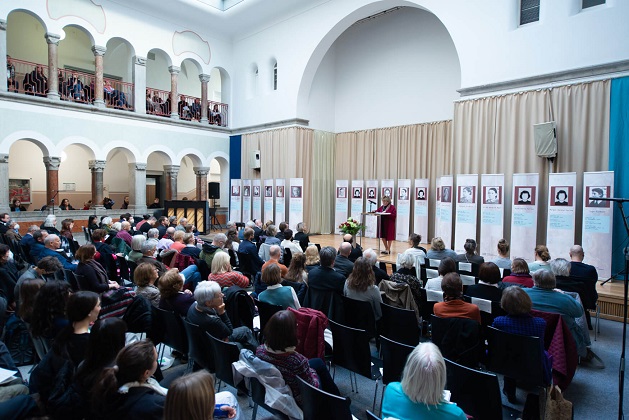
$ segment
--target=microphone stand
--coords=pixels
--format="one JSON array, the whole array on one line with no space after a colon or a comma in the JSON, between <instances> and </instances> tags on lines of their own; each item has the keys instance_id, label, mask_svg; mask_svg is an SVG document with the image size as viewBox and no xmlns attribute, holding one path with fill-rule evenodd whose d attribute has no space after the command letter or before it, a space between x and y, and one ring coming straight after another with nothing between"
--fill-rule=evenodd
<instances>
[{"instance_id":1,"label":"microphone stand","mask_svg":"<svg viewBox=\"0 0 629 420\"><path fill-rule=\"evenodd\" d=\"M55 193L51 199L50 202L52 206L52 214L54 215L55 210L55 206L54 205L55 199L59 192L59 190L52 190L56 192Z\"/></svg>"}]
</instances>

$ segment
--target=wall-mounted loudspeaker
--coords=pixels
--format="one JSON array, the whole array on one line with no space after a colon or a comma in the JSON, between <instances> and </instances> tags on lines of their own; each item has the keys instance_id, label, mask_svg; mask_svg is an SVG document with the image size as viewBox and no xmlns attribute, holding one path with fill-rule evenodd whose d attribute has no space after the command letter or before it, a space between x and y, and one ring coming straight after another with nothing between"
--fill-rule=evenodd
<instances>
[{"instance_id":1,"label":"wall-mounted loudspeaker","mask_svg":"<svg viewBox=\"0 0 629 420\"><path fill-rule=\"evenodd\" d=\"M551 159L557 156L557 151L556 122L552 121L550 122L542 123L534 125L534 129L535 149L537 156Z\"/></svg>"},{"instance_id":2,"label":"wall-mounted loudspeaker","mask_svg":"<svg viewBox=\"0 0 629 420\"><path fill-rule=\"evenodd\" d=\"M260 157L260 150L253 150L255 151L251 151L250 161L250 165L251 169L259 169L261 168Z\"/></svg>"},{"instance_id":3,"label":"wall-mounted loudspeaker","mask_svg":"<svg viewBox=\"0 0 629 420\"><path fill-rule=\"evenodd\" d=\"M209 183L208 184L208 197L211 199L220 199L220 183L216 182L211 182Z\"/></svg>"}]
</instances>

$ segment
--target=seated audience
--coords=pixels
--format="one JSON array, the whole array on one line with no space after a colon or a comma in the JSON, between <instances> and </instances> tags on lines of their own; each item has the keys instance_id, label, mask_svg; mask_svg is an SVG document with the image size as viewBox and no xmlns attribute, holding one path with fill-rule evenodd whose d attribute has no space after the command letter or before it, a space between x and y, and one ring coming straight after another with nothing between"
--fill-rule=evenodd
<instances>
[{"instance_id":1,"label":"seated audience","mask_svg":"<svg viewBox=\"0 0 629 420\"><path fill-rule=\"evenodd\" d=\"M249 258L251 265L250 269L253 274L261 271L262 266L265 262L259 256L257 247L252 241L254 235L254 231L250 228L246 228L244 232L244 237L243 241L239 244L239 253L246 254Z\"/></svg>"},{"instance_id":2,"label":"seated audience","mask_svg":"<svg viewBox=\"0 0 629 420\"><path fill-rule=\"evenodd\" d=\"M499 285L501 280L500 271L496 264L492 262L482 263L479 269L479 282L476 284L468 286L466 292L466 296L482 299L498 302L500 302L502 297L502 291Z\"/></svg>"},{"instance_id":3,"label":"seated audience","mask_svg":"<svg viewBox=\"0 0 629 420\"><path fill-rule=\"evenodd\" d=\"M412 253L405 253L400 254L398 261L398 271L391 275L390 280L394 282L408 284L414 299L418 307L420 307L421 298L421 294L420 290L422 286L421 280L417 277L415 269L413 266L415 261Z\"/></svg>"},{"instance_id":4,"label":"seated audience","mask_svg":"<svg viewBox=\"0 0 629 420\"><path fill-rule=\"evenodd\" d=\"M173 311L183 317L186 317L188 310L196 301L189 290L183 291L182 292L184 281L177 268L172 268L159 278L158 286L161 297L160 296L159 308L162 309Z\"/></svg>"},{"instance_id":5,"label":"seated audience","mask_svg":"<svg viewBox=\"0 0 629 420\"><path fill-rule=\"evenodd\" d=\"M309 272L314 268L320 266L320 257L318 248L314 245L309 245L306 249L305 253L306 259L305 268Z\"/></svg>"},{"instance_id":6,"label":"seated audience","mask_svg":"<svg viewBox=\"0 0 629 420\"><path fill-rule=\"evenodd\" d=\"M20 319L27 323L30 323L32 318L36 297L40 289L46 282L40 278L29 278L17 283L16 290L19 290L19 296L16 292L16 312Z\"/></svg>"},{"instance_id":7,"label":"seated audience","mask_svg":"<svg viewBox=\"0 0 629 420\"><path fill-rule=\"evenodd\" d=\"M281 222L279 226L279 230L276 234L275 236L278 240L282 241L285 239L284 234L285 231L288 227L288 223L286 222Z\"/></svg>"},{"instance_id":8,"label":"seated audience","mask_svg":"<svg viewBox=\"0 0 629 420\"><path fill-rule=\"evenodd\" d=\"M456 273L457 268L456 263L453 258L447 257L442 259L438 268L438 272L439 276L435 278L428 279L425 285L425 289L427 290L442 291L442 281L446 274L451 273Z\"/></svg>"},{"instance_id":9,"label":"seated audience","mask_svg":"<svg viewBox=\"0 0 629 420\"><path fill-rule=\"evenodd\" d=\"M373 249L369 248L363 252L363 258L367 260L371 266L375 276L375 283L378 284L383 280L389 280L390 278L386 271L376 266L378 257L376 253Z\"/></svg>"},{"instance_id":10,"label":"seated audience","mask_svg":"<svg viewBox=\"0 0 629 420\"><path fill-rule=\"evenodd\" d=\"M221 233L217 233L214 237L211 244L203 242L202 249L199 255L199 258L204 260L208 266L208 267L212 268L212 261L217 252L225 252L223 248L224 248L227 239L226 235ZM252 244L255 247L256 246Z\"/></svg>"},{"instance_id":11,"label":"seated audience","mask_svg":"<svg viewBox=\"0 0 629 420\"><path fill-rule=\"evenodd\" d=\"M445 275L442 282L443 297L444 301L434 304L434 314L442 318L467 318L481 323L480 310L476 305L463 301L463 284L458 273L452 272Z\"/></svg>"},{"instance_id":12,"label":"seated audience","mask_svg":"<svg viewBox=\"0 0 629 420\"><path fill-rule=\"evenodd\" d=\"M196 245L196 239L193 233L185 233L183 238L183 242L185 246L179 253L183 255L188 255L196 259L200 259L201 250Z\"/></svg>"},{"instance_id":13,"label":"seated audience","mask_svg":"<svg viewBox=\"0 0 629 420\"><path fill-rule=\"evenodd\" d=\"M16 198L14 198L10 207L10 210L16 212L27 211L25 206L23 205L22 204L20 199Z\"/></svg>"},{"instance_id":14,"label":"seated audience","mask_svg":"<svg viewBox=\"0 0 629 420\"><path fill-rule=\"evenodd\" d=\"M413 232L409 237L408 243L411 247L404 251L404 254L410 255L414 257L419 256L425 258L427 253L426 249L420 246L422 236Z\"/></svg>"},{"instance_id":15,"label":"seated audience","mask_svg":"<svg viewBox=\"0 0 629 420\"><path fill-rule=\"evenodd\" d=\"M249 279L239 272L233 271L230 262L230 256L225 252L218 252L214 257L212 263L211 272L208 278L208 280L217 282L222 288L230 287L234 285L238 286L242 288L246 288L250 286L250 282Z\"/></svg>"},{"instance_id":16,"label":"seated audience","mask_svg":"<svg viewBox=\"0 0 629 420\"><path fill-rule=\"evenodd\" d=\"M493 261L499 268L508 269L511 267L511 261L509 257L509 253L510 247L509 243L504 239L499 239L497 246L498 258L494 259Z\"/></svg>"},{"instance_id":17,"label":"seated audience","mask_svg":"<svg viewBox=\"0 0 629 420\"><path fill-rule=\"evenodd\" d=\"M67 198L63 198L59 206L60 209L63 210L75 210Z\"/></svg>"},{"instance_id":18,"label":"seated audience","mask_svg":"<svg viewBox=\"0 0 629 420\"><path fill-rule=\"evenodd\" d=\"M335 261L334 270L344 275L345 278L348 278L352 271L354 267L354 263L348 259L352 248L350 243L344 242L339 245L339 251Z\"/></svg>"},{"instance_id":19,"label":"seated audience","mask_svg":"<svg viewBox=\"0 0 629 420\"><path fill-rule=\"evenodd\" d=\"M344 285L344 295L352 299L369 302L372 307L376 322L382 317L382 312L381 308L382 298L379 290L375 283L375 276L372 267L364 257L361 257L356 260L352 271Z\"/></svg>"},{"instance_id":20,"label":"seated audience","mask_svg":"<svg viewBox=\"0 0 629 420\"><path fill-rule=\"evenodd\" d=\"M153 306L158 307L161 297L159 289L154 285L159 276L159 272L156 266L148 263L140 263L134 271L133 281L136 285L135 292L138 295L144 296Z\"/></svg>"},{"instance_id":21,"label":"seated audience","mask_svg":"<svg viewBox=\"0 0 629 420\"><path fill-rule=\"evenodd\" d=\"M385 389L382 407L382 418L411 419L455 419L466 420L468 416L455 404L444 400L444 391L447 379L445 362L438 347L432 343L420 343L409 355L403 372L401 382L391 382Z\"/></svg>"},{"instance_id":22,"label":"seated audience","mask_svg":"<svg viewBox=\"0 0 629 420\"><path fill-rule=\"evenodd\" d=\"M197 302L190 306L187 315L187 319L189 322L199 326L205 331L217 339L234 343L238 345L240 349L245 348L254 351L258 344L251 331L248 327L244 326L233 328L230 320L225 311L225 304L223 300L224 296L218 283L211 281L202 281L197 286L194 293Z\"/></svg>"},{"instance_id":23,"label":"seated audience","mask_svg":"<svg viewBox=\"0 0 629 420\"><path fill-rule=\"evenodd\" d=\"M144 243L145 243L147 239L144 235L134 235L131 242L131 250L128 255L127 259L137 264L139 260L143 257L142 247Z\"/></svg>"},{"instance_id":24,"label":"seated audience","mask_svg":"<svg viewBox=\"0 0 629 420\"><path fill-rule=\"evenodd\" d=\"M472 239L466 239L464 246L465 253L457 255L454 259L458 262L464 262L477 264L479 265L485 262L483 257L477 254L477 245L476 240Z\"/></svg>"},{"instance_id":25,"label":"seated audience","mask_svg":"<svg viewBox=\"0 0 629 420\"><path fill-rule=\"evenodd\" d=\"M520 258L515 258L511 265L511 274L503 278L502 282L506 285L516 284L527 288L533 287L533 282L532 278L530 274L528 263L524 259Z\"/></svg>"},{"instance_id":26,"label":"seated audience","mask_svg":"<svg viewBox=\"0 0 629 420\"><path fill-rule=\"evenodd\" d=\"M20 276L19 271L15 263L10 258L10 247L4 244L0 244L0 296L6 297L6 303L11 310L15 305L15 299L14 292ZM0 312L0 320L4 314Z\"/></svg>"},{"instance_id":27,"label":"seated audience","mask_svg":"<svg viewBox=\"0 0 629 420\"><path fill-rule=\"evenodd\" d=\"M329 373L323 360L317 358L308 360L306 357L295 351L298 343L297 338L297 324L295 316L287 309L276 313L270 318L264 329L264 344L259 346L256 351L256 356L273 365L280 371L285 382L290 388L297 403L302 405L302 400L299 388L298 377L313 386L335 395L340 395L339 391Z\"/></svg>"},{"instance_id":28,"label":"seated audience","mask_svg":"<svg viewBox=\"0 0 629 420\"><path fill-rule=\"evenodd\" d=\"M27 230L27 232L22 238L19 242L20 246L26 247L26 252L30 254L30 248L33 244L35 241L33 234L41 229L38 226L34 225L30 225Z\"/></svg>"},{"instance_id":29,"label":"seated audience","mask_svg":"<svg viewBox=\"0 0 629 420\"><path fill-rule=\"evenodd\" d=\"M441 237L434 237L431 243L431 249L427 252L426 256L428 259L432 259L441 260L447 257L454 259L458 256L453 250L445 248L445 243Z\"/></svg>"},{"instance_id":30,"label":"seated audience","mask_svg":"<svg viewBox=\"0 0 629 420\"><path fill-rule=\"evenodd\" d=\"M284 277L284 279L290 281L298 283L308 283L308 272L306 268L306 258L305 254L301 252L292 256L291 262L288 268L288 273Z\"/></svg>"},{"instance_id":31,"label":"seated audience","mask_svg":"<svg viewBox=\"0 0 629 420\"><path fill-rule=\"evenodd\" d=\"M363 255L363 250L361 246L359 244L355 243L354 238L351 234L346 234L344 235L343 236L343 241L350 244L351 246L351 250L350 254L348 258L351 262L355 262L357 258L362 257Z\"/></svg>"},{"instance_id":32,"label":"seated audience","mask_svg":"<svg viewBox=\"0 0 629 420\"><path fill-rule=\"evenodd\" d=\"M551 257L548 248L544 245L536 245L534 252L534 262L528 264L530 272L532 273L538 270L542 270L551 271L550 265L550 261Z\"/></svg>"},{"instance_id":33,"label":"seated audience","mask_svg":"<svg viewBox=\"0 0 629 420\"><path fill-rule=\"evenodd\" d=\"M122 239L127 245L131 247L133 238L130 232L131 230L131 225L128 221L124 221L121 223L121 227L120 231L116 234L116 237Z\"/></svg>"},{"instance_id":34,"label":"seated audience","mask_svg":"<svg viewBox=\"0 0 629 420\"><path fill-rule=\"evenodd\" d=\"M44 221L40 227L40 229L44 229L50 234L54 234L59 235L60 233L58 229L57 231L56 224L57 220L55 215L51 214L49 214Z\"/></svg>"},{"instance_id":35,"label":"seated audience","mask_svg":"<svg viewBox=\"0 0 629 420\"><path fill-rule=\"evenodd\" d=\"M276 236L278 234L277 229L278 228L274 225L272 224L267 227L266 231L267 235L266 239L264 243L268 244L269 245L277 245L279 246L281 242Z\"/></svg>"},{"instance_id":36,"label":"seated audience","mask_svg":"<svg viewBox=\"0 0 629 420\"><path fill-rule=\"evenodd\" d=\"M323 295L330 292L342 294L346 280L344 276L333 269L336 256L336 250L332 247L328 246L321 249L320 254L320 265L313 268L308 274L308 280L309 294L313 291ZM310 302L311 308L327 313L330 302L325 296L316 302Z\"/></svg>"},{"instance_id":37,"label":"seated audience","mask_svg":"<svg viewBox=\"0 0 629 420\"><path fill-rule=\"evenodd\" d=\"M61 245L61 241L58 235L52 234L46 237L44 241L44 249L41 250L39 254L39 259L49 256L52 256L58 259L62 263L63 268L74 272L76 269L76 265L71 262L71 260L62 253Z\"/></svg>"},{"instance_id":38,"label":"seated audience","mask_svg":"<svg viewBox=\"0 0 629 420\"><path fill-rule=\"evenodd\" d=\"M10 240L17 242L19 242L22 238L19 232L20 225L14 220L10 220L8 223L8 229L5 233L5 236Z\"/></svg>"},{"instance_id":39,"label":"seated audience","mask_svg":"<svg viewBox=\"0 0 629 420\"><path fill-rule=\"evenodd\" d=\"M290 250L291 254L294 255L303 252L300 245L293 243L293 232L290 228L286 228L283 233L284 237L280 245L282 248Z\"/></svg>"},{"instance_id":40,"label":"seated audience","mask_svg":"<svg viewBox=\"0 0 629 420\"><path fill-rule=\"evenodd\" d=\"M296 227L297 231L294 238L295 240L299 241L299 244L302 250L302 252L305 252L307 248L309 243L309 239L308 230L304 222L299 222Z\"/></svg>"},{"instance_id":41,"label":"seated audience","mask_svg":"<svg viewBox=\"0 0 629 420\"><path fill-rule=\"evenodd\" d=\"M301 306L295 291L291 286L282 286L281 283L282 280L280 267L276 264L272 263L265 268L262 272L262 280L267 286L266 290L265 290L258 295L259 300L270 304L282 306L284 309L291 307L298 310Z\"/></svg>"},{"instance_id":42,"label":"seated audience","mask_svg":"<svg viewBox=\"0 0 629 420\"><path fill-rule=\"evenodd\" d=\"M177 420L184 419L197 420L210 420L214 418L236 418L239 413L237 398L229 392L223 391L215 394L213 376L204 369L178 378L172 382L167 394L164 409L164 420Z\"/></svg>"},{"instance_id":43,"label":"seated audience","mask_svg":"<svg viewBox=\"0 0 629 420\"><path fill-rule=\"evenodd\" d=\"M264 263L261 270L263 274L265 270L270 264L276 264L280 268L281 272L281 276L284 277L288 272L288 268L284 265L279 262L281 255L281 249L279 245L272 245L269 250L269 260Z\"/></svg>"},{"instance_id":44,"label":"seated audience","mask_svg":"<svg viewBox=\"0 0 629 420\"><path fill-rule=\"evenodd\" d=\"M93 258L96 252L94 245L88 243L82 246L77 250L76 257L79 261L75 273L80 277L77 277L80 289L94 292L99 294L107 291L111 289L117 289L121 286L117 282L109 280L107 273L103 266Z\"/></svg>"},{"instance_id":45,"label":"seated audience","mask_svg":"<svg viewBox=\"0 0 629 420\"><path fill-rule=\"evenodd\" d=\"M183 242L183 238L185 233L184 231L175 231L172 236L172 243L169 248L169 249L178 251L179 253L186 246Z\"/></svg>"},{"instance_id":46,"label":"seated audience","mask_svg":"<svg viewBox=\"0 0 629 420\"><path fill-rule=\"evenodd\" d=\"M66 304L71 293L71 288L68 282L52 280L43 285L37 294L31 320L31 331L34 337L42 337L48 339L52 339L69 323L66 317Z\"/></svg>"}]
</instances>

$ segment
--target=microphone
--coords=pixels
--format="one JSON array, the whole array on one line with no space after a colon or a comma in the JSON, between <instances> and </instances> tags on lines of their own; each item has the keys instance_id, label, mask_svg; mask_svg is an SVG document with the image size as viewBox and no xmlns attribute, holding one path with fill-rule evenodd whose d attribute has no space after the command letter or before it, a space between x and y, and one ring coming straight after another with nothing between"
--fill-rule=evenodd
<instances>
[{"instance_id":1,"label":"microphone","mask_svg":"<svg viewBox=\"0 0 629 420\"><path fill-rule=\"evenodd\" d=\"M378 204L375 202L376 201L368 200L368 202L374 205Z\"/></svg>"},{"instance_id":2,"label":"microphone","mask_svg":"<svg viewBox=\"0 0 629 420\"><path fill-rule=\"evenodd\" d=\"M613 202L621 202L619 203L629 202L629 198L611 198L593 197L589 197L590 200L608 201Z\"/></svg>"}]
</instances>

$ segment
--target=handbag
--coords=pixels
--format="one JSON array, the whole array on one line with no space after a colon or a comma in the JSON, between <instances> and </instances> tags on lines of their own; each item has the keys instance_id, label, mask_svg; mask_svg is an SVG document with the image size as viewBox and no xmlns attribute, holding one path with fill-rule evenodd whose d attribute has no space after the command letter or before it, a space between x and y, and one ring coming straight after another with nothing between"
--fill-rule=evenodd
<instances>
[{"instance_id":1,"label":"handbag","mask_svg":"<svg viewBox=\"0 0 629 420\"><path fill-rule=\"evenodd\" d=\"M572 420L572 403L566 400L565 400L559 387L554 385L548 389L544 419L547 420Z\"/></svg>"}]
</instances>

